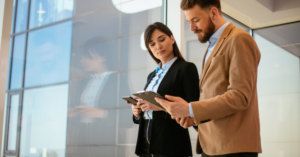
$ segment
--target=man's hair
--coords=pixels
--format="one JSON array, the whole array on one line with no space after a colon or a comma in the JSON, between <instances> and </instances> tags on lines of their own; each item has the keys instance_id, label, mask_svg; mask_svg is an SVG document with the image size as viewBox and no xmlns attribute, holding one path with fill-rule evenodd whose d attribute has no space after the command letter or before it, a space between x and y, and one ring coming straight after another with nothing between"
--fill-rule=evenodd
<instances>
[{"instance_id":1,"label":"man's hair","mask_svg":"<svg viewBox=\"0 0 300 157\"><path fill-rule=\"evenodd\" d=\"M221 7L220 0L182 0L181 3L181 8L182 10L186 10L191 8L195 6L196 5L197 5L202 9L207 9L211 7L216 7L219 11L220 15L221 13Z\"/></svg>"}]
</instances>

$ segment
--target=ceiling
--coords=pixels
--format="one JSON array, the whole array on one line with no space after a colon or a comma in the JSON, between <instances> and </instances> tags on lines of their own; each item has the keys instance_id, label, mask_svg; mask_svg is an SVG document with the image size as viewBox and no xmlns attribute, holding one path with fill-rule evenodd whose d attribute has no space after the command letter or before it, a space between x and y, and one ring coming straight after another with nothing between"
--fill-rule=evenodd
<instances>
[{"instance_id":1,"label":"ceiling","mask_svg":"<svg viewBox=\"0 0 300 157\"><path fill-rule=\"evenodd\" d=\"M251 28L254 29L272 26L281 24L294 22L296 21L300 21L300 0L221 0L222 12L232 17Z\"/></svg>"}]
</instances>

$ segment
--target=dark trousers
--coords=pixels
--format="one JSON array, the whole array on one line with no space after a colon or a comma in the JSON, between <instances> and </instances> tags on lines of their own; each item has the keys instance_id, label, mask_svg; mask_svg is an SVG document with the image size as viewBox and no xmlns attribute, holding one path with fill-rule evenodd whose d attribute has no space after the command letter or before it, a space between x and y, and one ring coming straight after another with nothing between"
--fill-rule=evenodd
<instances>
[{"instance_id":1,"label":"dark trousers","mask_svg":"<svg viewBox=\"0 0 300 157\"><path fill-rule=\"evenodd\" d=\"M228 154L224 155L212 156L206 155L203 151L202 153L202 157L258 157L258 153L242 153Z\"/></svg>"}]
</instances>

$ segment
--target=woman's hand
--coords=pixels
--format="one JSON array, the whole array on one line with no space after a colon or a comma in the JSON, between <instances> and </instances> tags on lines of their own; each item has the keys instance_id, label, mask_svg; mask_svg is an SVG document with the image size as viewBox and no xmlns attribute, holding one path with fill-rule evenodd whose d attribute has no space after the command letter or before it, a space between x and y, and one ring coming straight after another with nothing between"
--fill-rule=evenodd
<instances>
[{"instance_id":1,"label":"woman's hand","mask_svg":"<svg viewBox=\"0 0 300 157\"><path fill-rule=\"evenodd\" d=\"M137 106L140 106L141 110L144 112L148 110L159 111L165 111L165 110L149 102L145 100L140 100L137 104ZM134 97L134 99L139 99L138 97Z\"/></svg>"},{"instance_id":2,"label":"woman's hand","mask_svg":"<svg viewBox=\"0 0 300 157\"><path fill-rule=\"evenodd\" d=\"M136 105L134 105L130 103L127 101L127 104L131 104L132 106L132 111L134 115L136 118L140 118L141 109L140 106ZM135 99L139 99L141 98L135 97L133 98Z\"/></svg>"}]
</instances>

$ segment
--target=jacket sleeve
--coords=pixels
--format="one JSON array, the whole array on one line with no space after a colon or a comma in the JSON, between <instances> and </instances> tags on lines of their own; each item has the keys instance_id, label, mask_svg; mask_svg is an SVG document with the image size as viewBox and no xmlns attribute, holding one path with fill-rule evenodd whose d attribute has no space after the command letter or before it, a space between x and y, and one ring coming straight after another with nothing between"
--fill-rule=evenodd
<instances>
[{"instance_id":1,"label":"jacket sleeve","mask_svg":"<svg viewBox=\"0 0 300 157\"><path fill-rule=\"evenodd\" d=\"M198 125L202 122L208 120L212 120L222 118L229 115L233 114L239 111L247 109L249 105L251 100L252 94L256 88L257 74L257 70L260 58L260 53L256 44L253 38L249 34L244 33L236 36L233 40L231 44L233 44L230 51L228 55L230 64L229 71L229 84L225 93L202 101L192 102L192 106L194 114L195 123Z\"/></svg>"},{"instance_id":2,"label":"jacket sleeve","mask_svg":"<svg viewBox=\"0 0 300 157\"><path fill-rule=\"evenodd\" d=\"M136 124L140 124L141 116L140 118L136 118L133 114L133 122Z\"/></svg>"},{"instance_id":3,"label":"jacket sleeve","mask_svg":"<svg viewBox=\"0 0 300 157\"><path fill-rule=\"evenodd\" d=\"M194 63L188 63L183 70L183 80L182 84L184 96L184 98L187 102L198 101L199 101L200 92L199 85L199 76L198 71Z\"/></svg>"}]
</instances>

